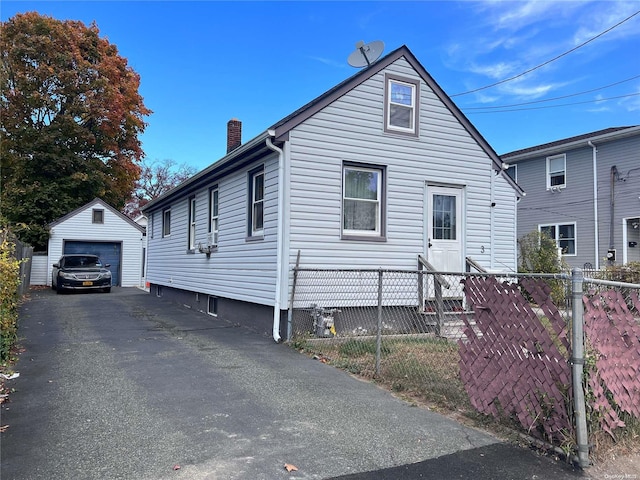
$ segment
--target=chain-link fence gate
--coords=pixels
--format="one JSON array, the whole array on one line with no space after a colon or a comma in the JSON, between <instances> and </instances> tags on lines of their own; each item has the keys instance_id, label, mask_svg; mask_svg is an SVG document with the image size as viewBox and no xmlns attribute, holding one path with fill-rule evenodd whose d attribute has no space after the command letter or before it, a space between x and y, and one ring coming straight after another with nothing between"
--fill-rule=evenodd
<instances>
[{"instance_id":1,"label":"chain-link fence gate","mask_svg":"<svg viewBox=\"0 0 640 480\"><path fill-rule=\"evenodd\" d=\"M583 277L579 269L570 274L521 274L453 273L418 270L346 269L338 270L295 268L288 337L291 342L313 352L322 360L361 376L373 378L397 391L408 393L456 410L476 410L516 426L524 433L561 448L576 457L581 466L588 466L589 438L602 432L614 435L627 418L640 419L640 318L639 285Z\"/></svg>"}]
</instances>

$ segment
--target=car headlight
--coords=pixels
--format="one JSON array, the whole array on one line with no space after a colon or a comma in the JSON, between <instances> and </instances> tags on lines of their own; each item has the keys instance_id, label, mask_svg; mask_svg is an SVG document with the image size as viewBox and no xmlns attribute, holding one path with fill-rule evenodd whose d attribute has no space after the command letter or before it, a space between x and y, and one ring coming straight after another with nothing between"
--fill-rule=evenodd
<instances>
[{"instance_id":1,"label":"car headlight","mask_svg":"<svg viewBox=\"0 0 640 480\"><path fill-rule=\"evenodd\" d=\"M74 274L70 273L68 273L60 271L59 274L60 277L67 279L72 279L76 278Z\"/></svg>"},{"instance_id":2,"label":"car headlight","mask_svg":"<svg viewBox=\"0 0 640 480\"><path fill-rule=\"evenodd\" d=\"M99 278L111 278L112 275L110 271L106 271L108 272L101 272L101 275L100 273Z\"/></svg>"}]
</instances>

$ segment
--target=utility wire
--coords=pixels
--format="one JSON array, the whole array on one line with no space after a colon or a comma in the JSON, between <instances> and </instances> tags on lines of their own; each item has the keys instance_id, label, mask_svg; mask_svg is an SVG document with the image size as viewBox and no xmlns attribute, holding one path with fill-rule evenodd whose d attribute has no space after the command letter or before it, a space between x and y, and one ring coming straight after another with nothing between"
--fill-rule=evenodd
<instances>
[{"instance_id":1,"label":"utility wire","mask_svg":"<svg viewBox=\"0 0 640 480\"><path fill-rule=\"evenodd\" d=\"M623 80L604 86L599 87L589 90L571 94L545 99L527 102L495 106L471 107L460 107L461 109L466 110L482 110L506 108L548 102L582 95L604 89L624 83L635 79L640 78L640 75L636 75L636 76Z\"/></svg>"},{"instance_id":2,"label":"utility wire","mask_svg":"<svg viewBox=\"0 0 640 480\"><path fill-rule=\"evenodd\" d=\"M485 86L461 93L450 95L450 97L453 97L465 95L486 89L508 82L523 76L563 57L575 51L593 41L626 22L640 13L640 10L639 10L616 24L595 36L571 49L555 57L525 71L519 74Z\"/></svg>"},{"instance_id":3,"label":"utility wire","mask_svg":"<svg viewBox=\"0 0 640 480\"><path fill-rule=\"evenodd\" d=\"M527 110L536 110L569 106L583 104L603 102L616 99L630 97L640 95L640 92L636 92L628 94L612 97L579 102L568 103L536 107L516 108L503 110L481 111L468 112L469 115L474 114L499 113L510 112L522 111Z\"/></svg>"}]
</instances>

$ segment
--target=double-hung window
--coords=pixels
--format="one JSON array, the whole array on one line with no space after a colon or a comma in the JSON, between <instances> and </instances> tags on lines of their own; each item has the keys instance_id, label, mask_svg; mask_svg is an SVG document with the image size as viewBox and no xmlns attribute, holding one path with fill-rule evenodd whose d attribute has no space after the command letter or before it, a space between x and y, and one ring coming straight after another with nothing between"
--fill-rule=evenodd
<instances>
[{"instance_id":1,"label":"double-hung window","mask_svg":"<svg viewBox=\"0 0 640 480\"><path fill-rule=\"evenodd\" d=\"M342 233L343 238L356 237L364 237L364 239L384 239L384 193L385 171L384 167L373 166L351 163L344 163L343 168Z\"/></svg>"},{"instance_id":2,"label":"double-hung window","mask_svg":"<svg viewBox=\"0 0 640 480\"><path fill-rule=\"evenodd\" d=\"M249 173L249 213L248 231L249 237L262 237L264 230L264 168L260 166L260 168Z\"/></svg>"},{"instance_id":3,"label":"double-hung window","mask_svg":"<svg viewBox=\"0 0 640 480\"><path fill-rule=\"evenodd\" d=\"M387 74L385 78L385 123L384 127L385 131L410 135L414 136L418 136L418 113L419 83L413 80L397 77Z\"/></svg>"},{"instance_id":4,"label":"double-hung window","mask_svg":"<svg viewBox=\"0 0 640 480\"><path fill-rule=\"evenodd\" d=\"M162 237L166 237L170 236L171 232L171 210L166 208L163 212L162 231Z\"/></svg>"},{"instance_id":5,"label":"double-hung window","mask_svg":"<svg viewBox=\"0 0 640 480\"><path fill-rule=\"evenodd\" d=\"M569 255L571 256L576 255L576 223L569 223L567 224L557 224L539 225L539 232L548 236L555 241L557 246L561 249L563 255Z\"/></svg>"},{"instance_id":6,"label":"double-hung window","mask_svg":"<svg viewBox=\"0 0 640 480\"><path fill-rule=\"evenodd\" d=\"M566 187L566 154L547 157L546 162L547 171L546 182L546 189L561 188Z\"/></svg>"},{"instance_id":7,"label":"double-hung window","mask_svg":"<svg viewBox=\"0 0 640 480\"><path fill-rule=\"evenodd\" d=\"M195 249L196 237L196 200L195 196L189 197L188 208L189 208L188 215L188 247L191 251Z\"/></svg>"},{"instance_id":8,"label":"double-hung window","mask_svg":"<svg viewBox=\"0 0 640 480\"><path fill-rule=\"evenodd\" d=\"M212 188L209 193L210 197L210 214L209 231L210 237L209 242L209 246L218 246L219 224L219 190L217 186Z\"/></svg>"}]
</instances>

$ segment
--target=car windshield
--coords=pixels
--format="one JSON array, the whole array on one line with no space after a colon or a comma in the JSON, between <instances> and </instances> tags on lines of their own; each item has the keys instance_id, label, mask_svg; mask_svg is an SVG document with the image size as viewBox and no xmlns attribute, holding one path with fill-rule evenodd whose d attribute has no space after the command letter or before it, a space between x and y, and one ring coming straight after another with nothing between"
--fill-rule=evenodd
<instances>
[{"instance_id":1,"label":"car windshield","mask_svg":"<svg viewBox=\"0 0 640 480\"><path fill-rule=\"evenodd\" d=\"M89 256L78 256L74 257L68 257L65 259L64 266L67 267L101 267L102 265L100 261L97 257Z\"/></svg>"}]
</instances>

